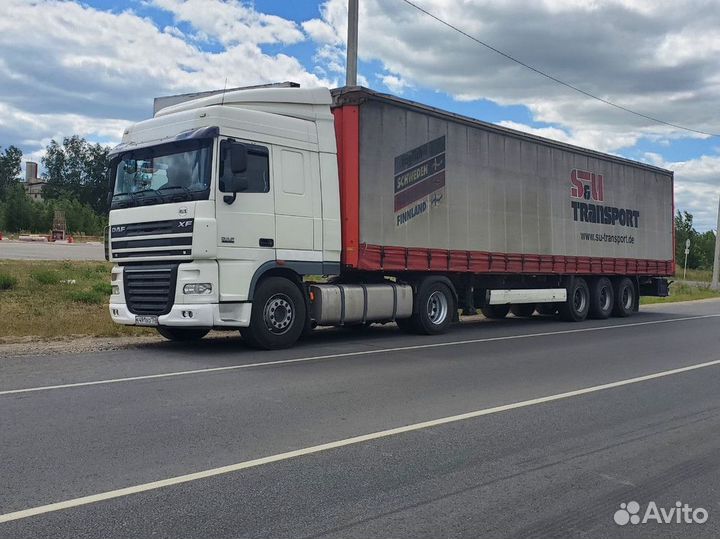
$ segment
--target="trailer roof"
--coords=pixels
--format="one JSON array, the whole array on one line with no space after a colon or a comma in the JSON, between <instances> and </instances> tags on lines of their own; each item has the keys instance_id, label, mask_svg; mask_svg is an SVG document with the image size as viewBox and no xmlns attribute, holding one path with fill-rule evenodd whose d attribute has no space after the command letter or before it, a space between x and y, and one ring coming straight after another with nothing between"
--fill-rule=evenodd
<instances>
[{"instance_id":1,"label":"trailer roof","mask_svg":"<svg viewBox=\"0 0 720 539\"><path fill-rule=\"evenodd\" d=\"M333 98L333 106L341 106L347 104L360 104L369 100L383 102L420 112L439 118L458 123L479 127L486 130L556 148L573 151L591 157L613 161L618 163L648 170L665 175L673 176L673 171L618 156L584 148L497 125L416 102L376 91L360 86L347 86L330 90Z\"/></svg>"}]
</instances>

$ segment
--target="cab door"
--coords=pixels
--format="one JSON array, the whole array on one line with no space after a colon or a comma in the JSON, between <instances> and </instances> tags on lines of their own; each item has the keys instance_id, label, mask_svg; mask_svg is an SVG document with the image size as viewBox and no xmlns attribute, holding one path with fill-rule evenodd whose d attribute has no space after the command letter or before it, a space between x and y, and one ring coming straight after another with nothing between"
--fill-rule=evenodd
<instances>
[{"instance_id":1,"label":"cab door","mask_svg":"<svg viewBox=\"0 0 720 539\"><path fill-rule=\"evenodd\" d=\"M258 143L239 142L232 139L224 139L219 143L218 162L218 178L216 190L216 212L218 256L220 260L221 301L239 301L247 298L247 275L251 276L257 267L270 260L275 260L275 243L276 239L275 206L272 177L272 146ZM233 193L225 189L233 175L230 164L230 149L233 144L242 144L247 150L247 169L241 174L244 185L243 190Z\"/></svg>"}]
</instances>

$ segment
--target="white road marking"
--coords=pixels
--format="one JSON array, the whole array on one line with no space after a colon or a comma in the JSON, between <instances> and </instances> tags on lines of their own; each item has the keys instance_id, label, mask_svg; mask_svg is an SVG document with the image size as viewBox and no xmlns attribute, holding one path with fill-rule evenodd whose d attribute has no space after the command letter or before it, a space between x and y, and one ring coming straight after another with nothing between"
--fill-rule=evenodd
<instances>
[{"instance_id":1,"label":"white road marking","mask_svg":"<svg viewBox=\"0 0 720 539\"><path fill-rule=\"evenodd\" d=\"M43 386L0 391L0 396L99 385L200 374L261 367L343 358L347 357L379 354L471 344L551 336L617 329L701 319L720 317L720 313L694 316L613 325L548 332L473 339L466 340L415 345L332 354L245 364L200 369L111 379Z\"/></svg>"},{"instance_id":2,"label":"white road marking","mask_svg":"<svg viewBox=\"0 0 720 539\"><path fill-rule=\"evenodd\" d=\"M0 515L0 523L17 520L135 494L239 471L343 447L376 440L406 433L471 419L507 411L560 400L664 377L713 366L720 365L720 359L707 362L604 384L479 410L375 432L300 449L233 464L137 485L17 511Z\"/></svg>"}]
</instances>

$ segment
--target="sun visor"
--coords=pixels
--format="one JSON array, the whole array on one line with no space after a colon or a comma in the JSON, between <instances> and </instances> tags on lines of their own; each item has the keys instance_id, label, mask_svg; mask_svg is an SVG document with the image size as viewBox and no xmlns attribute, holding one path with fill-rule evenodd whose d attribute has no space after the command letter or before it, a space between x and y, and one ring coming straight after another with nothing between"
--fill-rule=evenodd
<instances>
[{"instance_id":1,"label":"sun visor","mask_svg":"<svg viewBox=\"0 0 720 539\"><path fill-rule=\"evenodd\" d=\"M219 135L219 126L208 126L182 132L173 137L171 137L138 143L131 142L122 143L114 147L109 153L110 157L129 151L154 146L187 140L213 138Z\"/></svg>"}]
</instances>

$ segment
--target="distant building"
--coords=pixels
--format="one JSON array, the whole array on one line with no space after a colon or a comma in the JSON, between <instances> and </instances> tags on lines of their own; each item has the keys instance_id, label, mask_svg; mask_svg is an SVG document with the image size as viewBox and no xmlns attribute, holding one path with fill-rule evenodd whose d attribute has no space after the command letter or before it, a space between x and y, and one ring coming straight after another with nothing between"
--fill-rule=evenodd
<instances>
[{"instance_id":1,"label":"distant building","mask_svg":"<svg viewBox=\"0 0 720 539\"><path fill-rule=\"evenodd\" d=\"M22 182L26 193L31 199L39 201L42 200L42 192L47 183L42 179L38 177L38 163L26 161L25 180L26 181Z\"/></svg>"}]
</instances>

